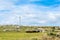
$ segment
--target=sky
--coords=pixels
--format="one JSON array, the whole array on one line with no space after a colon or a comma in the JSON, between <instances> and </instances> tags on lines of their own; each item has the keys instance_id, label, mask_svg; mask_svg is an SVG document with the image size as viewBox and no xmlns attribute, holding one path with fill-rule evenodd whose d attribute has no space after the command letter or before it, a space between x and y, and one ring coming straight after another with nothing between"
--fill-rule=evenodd
<instances>
[{"instance_id":1,"label":"sky","mask_svg":"<svg viewBox=\"0 0 60 40\"><path fill-rule=\"evenodd\" d=\"M9 25L13 24L13 25L17 24L27 26L60 26L60 0L0 0L0 25Z\"/></svg>"}]
</instances>

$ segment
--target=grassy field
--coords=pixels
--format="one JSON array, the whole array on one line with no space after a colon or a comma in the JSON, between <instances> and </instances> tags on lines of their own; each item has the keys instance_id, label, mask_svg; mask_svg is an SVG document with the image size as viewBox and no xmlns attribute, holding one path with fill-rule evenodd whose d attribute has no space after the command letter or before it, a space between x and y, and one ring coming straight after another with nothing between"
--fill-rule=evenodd
<instances>
[{"instance_id":1,"label":"grassy field","mask_svg":"<svg viewBox=\"0 0 60 40\"><path fill-rule=\"evenodd\" d=\"M0 40L27 40L32 38L36 38L34 37L39 38L44 35L42 34L44 33L26 33L14 32L4 32L0 33Z\"/></svg>"},{"instance_id":2,"label":"grassy field","mask_svg":"<svg viewBox=\"0 0 60 40\"><path fill-rule=\"evenodd\" d=\"M20 29L20 31L16 31L17 29L16 27L18 26L10 25L6 25L4 26L0 26L0 40L59 40L60 38L60 28L58 27L35 27L31 26L33 27L25 26L20 26L18 29ZM35 29L36 31L38 28L42 28L45 32L32 33L26 33L26 29L31 30ZM7 31L2 31L6 29L7 29ZM12 30L13 28L15 30ZM56 34L59 33L58 35ZM11 30L9 30L10 28ZM57 36L56 37L56 35L57 35Z\"/></svg>"}]
</instances>

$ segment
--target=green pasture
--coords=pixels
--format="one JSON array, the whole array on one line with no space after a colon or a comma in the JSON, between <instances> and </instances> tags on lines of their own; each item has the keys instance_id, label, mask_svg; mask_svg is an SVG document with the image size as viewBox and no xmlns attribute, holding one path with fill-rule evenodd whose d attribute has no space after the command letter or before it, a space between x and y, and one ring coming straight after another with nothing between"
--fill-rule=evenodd
<instances>
[{"instance_id":1,"label":"green pasture","mask_svg":"<svg viewBox=\"0 0 60 40\"><path fill-rule=\"evenodd\" d=\"M52 32L52 33L56 34L57 32L55 32L54 30L59 30L54 28L54 27L52 28L52 27L28 27L28 26L20 26L19 30L20 29L19 33L18 31L3 31L4 29L16 29L16 26L13 26L11 25L9 26L9 25L6 25L6 26L0 26L0 40L31 40L34 39L35 40L35 38L38 38L40 40L41 37L42 39L46 37L48 37L47 34L50 34ZM28 30L37 29L37 28L42 28L45 29L46 32L39 32L39 33L26 33L26 31L25 31L27 28ZM42 38L42 37L44 37ZM58 28L58 27L57 27ZM53 30L53 31L52 30ZM44 40L45 40L45 39Z\"/></svg>"},{"instance_id":2,"label":"green pasture","mask_svg":"<svg viewBox=\"0 0 60 40\"><path fill-rule=\"evenodd\" d=\"M14 32L1 32L0 35L0 40L27 40L31 38L38 37L36 38L40 37L39 38L44 35L42 34L44 33L26 33Z\"/></svg>"}]
</instances>

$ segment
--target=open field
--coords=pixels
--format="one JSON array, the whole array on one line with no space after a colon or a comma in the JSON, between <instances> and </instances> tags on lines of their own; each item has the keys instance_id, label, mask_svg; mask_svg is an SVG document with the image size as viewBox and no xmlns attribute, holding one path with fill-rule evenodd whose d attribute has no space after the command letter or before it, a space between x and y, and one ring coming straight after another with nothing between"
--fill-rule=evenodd
<instances>
[{"instance_id":1,"label":"open field","mask_svg":"<svg viewBox=\"0 0 60 40\"><path fill-rule=\"evenodd\" d=\"M43 36L43 33L26 33L14 32L3 32L5 33L0 33L0 40L21 40L25 39L23 40L27 39L26 40L30 39L34 37L41 38L39 37Z\"/></svg>"},{"instance_id":2,"label":"open field","mask_svg":"<svg viewBox=\"0 0 60 40\"><path fill-rule=\"evenodd\" d=\"M7 26L0 26L0 40L60 40L60 27L33 27L35 26L31 27L25 26L20 26L19 28L15 28L18 26L8 25L9 26L5 25ZM28 31L32 31L32 33L27 33L26 31L28 28ZM39 28L39 32L38 33L36 32L35 34L36 29L37 31ZM12 31L12 29L13 29L13 30ZM19 29L19 30L18 31L18 29ZM41 30L42 29L44 30ZM34 31L33 32L33 30L34 30Z\"/></svg>"}]
</instances>

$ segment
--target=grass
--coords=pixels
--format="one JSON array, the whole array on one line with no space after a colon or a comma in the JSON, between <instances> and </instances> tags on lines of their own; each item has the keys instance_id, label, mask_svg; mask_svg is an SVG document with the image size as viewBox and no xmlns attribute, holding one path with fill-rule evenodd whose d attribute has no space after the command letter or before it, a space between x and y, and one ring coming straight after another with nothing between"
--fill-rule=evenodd
<instances>
[{"instance_id":1,"label":"grass","mask_svg":"<svg viewBox=\"0 0 60 40\"><path fill-rule=\"evenodd\" d=\"M52 30L52 27L48 27L48 28L47 27L41 27L42 28L46 30L46 32L39 32L39 33L26 33L26 31L25 31L26 29L30 29L31 30L31 29L37 29L38 27L28 27L28 26L27 27L21 27L19 28L20 29L20 32L17 32L17 31L11 31L9 32L9 31L3 32L3 30L6 28L6 29L17 29L15 27L12 27L12 26L6 26L6 27L3 27L4 26L0 27L0 40L31 40L31 39L35 39L38 38L38 39L41 38L41 40L43 39L45 40L44 38L48 38L48 37L51 37L47 35L47 34L49 34L51 31ZM53 32L55 35L57 32ZM39 27L40 28L40 27ZM45 35L46 34L46 35Z\"/></svg>"},{"instance_id":2,"label":"grass","mask_svg":"<svg viewBox=\"0 0 60 40\"><path fill-rule=\"evenodd\" d=\"M35 37L37 37L37 38L42 36L44 34L42 33L26 33L14 32L1 32L0 35L0 40L14 40L23 39L27 39Z\"/></svg>"}]
</instances>

